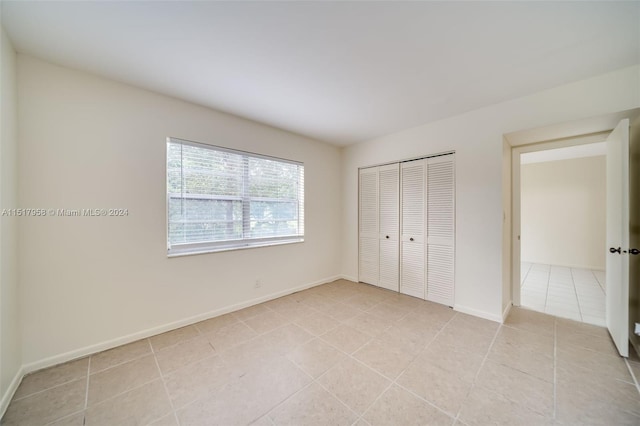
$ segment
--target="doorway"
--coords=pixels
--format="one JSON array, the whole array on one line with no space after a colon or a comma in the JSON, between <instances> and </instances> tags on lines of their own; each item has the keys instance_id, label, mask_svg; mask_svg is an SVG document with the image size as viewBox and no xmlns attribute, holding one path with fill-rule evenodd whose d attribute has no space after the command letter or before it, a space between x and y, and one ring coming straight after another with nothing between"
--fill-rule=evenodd
<instances>
[{"instance_id":1,"label":"doorway","mask_svg":"<svg viewBox=\"0 0 640 426\"><path fill-rule=\"evenodd\" d=\"M585 144L524 153L520 154L521 241L521 273L520 282L522 307L556 316L600 326L606 326L605 303L606 282L605 278L606 212L606 146L604 142Z\"/></svg>"},{"instance_id":2,"label":"doorway","mask_svg":"<svg viewBox=\"0 0 640 426\"><path fill-rule=\"evenodd\" d=\"M503 241L504 253L511 253L504 258L511 268L505 268L504 285L506 298L515 306L521 306L522 278L521 270L529 265L521 263L521 154L600 142L607 138L607 201L606 259L607 276L602 289L606 296L606 326L621 355L627 357L629 340L640 354L640 301L640 281L639 277L640 251L640 229L634 217L639 217L637 205L640 198L640 187L637 183L638 163L640 144L640 107L631 110L539 128L518 131L504 135L503 153L505 160L502 174L511 178L503 199L505 210L505 224L502 229L512 237ZM508 151L512 154L508 162Z\"/></svg>"}]
</instances>

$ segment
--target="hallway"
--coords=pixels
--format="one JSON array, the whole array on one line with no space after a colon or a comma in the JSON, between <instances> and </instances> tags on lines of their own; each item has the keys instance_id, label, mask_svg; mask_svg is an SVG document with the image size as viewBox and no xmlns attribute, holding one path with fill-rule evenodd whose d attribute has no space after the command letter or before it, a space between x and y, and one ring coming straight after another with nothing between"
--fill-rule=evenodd
<instances>
[{"instance_id":1,"label":"hallway","mask_svg":"<svg viewBox=\"0 0 640 426\"><path fill-rule=\"evenodd\" d=\"M594 325L606 326L605 305L605 271L565 267L561 266L521 262L521 306L537 311Z\"/></svg>"}]
</instances>

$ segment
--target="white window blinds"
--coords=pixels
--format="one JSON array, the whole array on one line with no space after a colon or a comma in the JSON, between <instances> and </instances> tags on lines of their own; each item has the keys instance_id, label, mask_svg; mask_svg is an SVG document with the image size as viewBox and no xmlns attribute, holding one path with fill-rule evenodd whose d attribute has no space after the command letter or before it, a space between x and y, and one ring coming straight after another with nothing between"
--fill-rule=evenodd
<instances>
[{"instance_id":1,"label":"white window blinds","mask_svg":"<svg viewBox=\"0 0 640 426\"><path fill-rule=\"evenodd\" d=\"M302 163L169 138L167 146L168 254L174 255L252 247L303 241L304 233L304 167Z\"/></svg>"}]
</instances>

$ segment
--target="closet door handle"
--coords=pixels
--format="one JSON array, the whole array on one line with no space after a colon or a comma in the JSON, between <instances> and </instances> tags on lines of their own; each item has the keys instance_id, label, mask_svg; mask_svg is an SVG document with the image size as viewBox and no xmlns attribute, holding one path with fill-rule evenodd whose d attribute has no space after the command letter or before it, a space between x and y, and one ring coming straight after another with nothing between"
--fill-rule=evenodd
<instances>
[{"instance_id":1,"label":"closet door handle","mask_svg":"<svg viewBox=\"0 0 640 426\"><path fill-rule=\"evenodd\" d=\"M408 240L413 241L414 241L414 238L412 237Z\"/></svg>"},{"instance_id":2,"label":"closet door handle","mask_svg":"<svg viewBox=\"0 0 640 426\"><path fill-rule=\"evenodd\" d=\"M632 248L630 249L629 250L629 254L636 255L640 254L640 250L636 248Z\"/></svg>"},{"instance_id":3,"label":"closet door handle","mask_svg":"<svg viewBox=\"0 0 640 426\"><path fill-rule=\"evenodd\" d=\"M610 249L609 247L609 252L612 253L616 253L621 254L621 249L619 246L617 249L612 247Z\"/></svg>"}]
</instances>

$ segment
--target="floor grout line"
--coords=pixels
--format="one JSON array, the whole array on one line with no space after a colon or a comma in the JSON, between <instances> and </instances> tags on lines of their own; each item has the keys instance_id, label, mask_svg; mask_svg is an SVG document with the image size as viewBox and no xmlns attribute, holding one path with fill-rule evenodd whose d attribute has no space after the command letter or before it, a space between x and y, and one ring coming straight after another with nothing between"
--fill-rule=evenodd
<instances>
[{"instance_id":1,"label":"floor grout line","mask_svg":"<svg viewBox=\"0 0 640 426\"><path fill-rule=\"evenodd\" d=\"M271 423L274 423L268 414L270 413L300 393L314 384L316 384L328 393L332 397L342 404L346 408L355 415L356 418L353 424L357 423L368 410L371 405L360 415L356 412L322 384L319 380L335 367L337 364L329 368L316 378L312 376L296 363L291 360L284 354L282 356L297 367L301 371L312 379L310 383L294 393L273 407L261 417L267 416ZM351 353L347 353L321 338L320 335L317 336L307 330L303 326L298 326L313 336L312 338L296 347L302 346L316 339L328 345L360 364L388 380L388 378L357 359L353 355L376 338L375 336L367 335L370 339ZM323 335L332 331L340 326L350 326L332 317L332 318L340 323L337 326L322 334ZM393 384L392 381L387 388L376 398L376 402ZM377 335L379 335L386 331L394 325L392 323ZM377 304L372 306L370 310L384 302L382 301ZM410 313L410 312L400 318L396 322L400 320ZM363 310L363 313L368 312Z\"/></svg>"},{"instance_id":2,"label":"floor grout line","mask_svg":"<svg viewBox=\"0 0 640 426\"><path fill-rule=\"evenodd\" d=\"M575 295L576 301L578 307L578 311L580 316L580 321L583 322L582 309L581 311L580 301L579 301L577 288L575 283L575 279L573 271L573 268L569 268L571 276L572 283Z\"/></svg>"},{"instance_id":3,"label":"floor grout line","mask_svg":"<svg viewBox=\"0 0 640 426\"><path fill-rule=\"evenodd\" d=\"M429 347L437 338L442 332L453 320L459 313L454 311L454 315L447 321L445 323L432 338L418 353L414 358L402 371L393 381L393 384L408 392L429 405L433 407L440 412L451 418L455 421L455 417L451 416L451 414L445 411L441 408L437 406L433 403L429 401L397 382L397 381L415 361L420 355L422 353L428 349Z\"/></svg>"},{"instance_id":4,"label":"floor grout line","mask_svg":"<svg viewBox=\"0 0 640 426\"><path fill-rule=\"evenodd\" d=\"M154 353L152 348L148 353L146 353L136 356L129 358L125 361L121 362L91 373L93 375L100 374L106 372L115 368L120 367L128 363L139 360L145 357L150 356Z\"/></svg>"},{"instance_id":5,"label":"floor grout line","mask_svg":"<svg viewBox=\"0 0 640 426\"><path fill-rule=\"evenodd\" d=\"M71 383L85 378L85 376L81 376L74 379L63 382L50 387L33 392L27 395L21 396L22 397L12 399L12 402L17 401L15 402L20 401L43 393L63 386Z\"/></svg>"},{"instance_id":6,"label":"floor grout line","mask_svg":"<svg viewBox=\"0 0 640 426\"><path fill-rule=\"evenodd\" d=\"M411 362L398 374L396 378L392 380L353 356L355 354L366 345L377 338L377 336L372 338L356 350L351 353L347 353L332 345L328 342L324 342L338 350L354 361L368 369L376 374L381 376L390 381L390 383L380 395L363 411L362 415L359 415L357 421L362 418L379 399L394 385L395 385L405 390L449 417L453 418L450 414L446 412L439 407L423 398L401 385L397 383L397 379L399 379L420 354L429 346L453 319L459 313L455 312L449 320L444 324L427 344L419 351ZM327 389L319 382L317 383L332 396L341 402L342 402L339 398ZM335 365L321 374L316 380L317 381L335 367ZM408 313L396 322L400 321L416 309L412 308ZM383 331L378 334L378 336L391 328L394 324L391 324Z\"/></svg>"},{"instance_id":7,"label":"floor grout line","mask_svg":"<svg viewBox=\"0 0 640 426\"><path fill-rule=\"evenodd\" d=\"M593 274L596 281L603 292L604 293L606 294L606 290L605 287L596 274L594 270L591 270L592 274ZM606 274L606 271L602 271L605 272Z\"/></svg>"},{"instance_id":8,"label":"floor grout line","mask_svg":"<svg viewBox=\"0 0 640 426\"><path fill-rule=\"evenodd\" d=\"M629 363L628 358L624 358L624 361L630 374L634 384L640 395L640 385L638 380L640 379L640 378L635 377L635 374Z\"/></svg>"},{"instance_id":9,"label":"floor grout line","mask_svg":"<svg viewBox=\"0 0 640 426\"><path fill-rule=\"evenodd\" d=\"M546 283L545 301L545 305L544 310L546 313L549 298L550 280L550 268L549 266L549 271L547 272ZM533 269L533 264L532 267Z\"/></svg>"},{"instance_id":10,"label":"floor grout line","mask_svg":"<svg viewBox=\"0 0 640 426\"><path fill-rule=\"evenodd\" d=\"M521 287L524 286L524 282L525 282L528 276L533 264L529 264L529 267L528 267L526 272L523 278L521 273L521 281L520 283Z\"/></svg>"},{"instance_id":11,"label":"floor grout line","mask_svg":"<svg viewBox=\"0 0 640 426\"><path fill-rule=\"evenodd\" d=\"M88 361L87 370L86 390L85 395L84 410L86 411L88 408L89 388L90 384L91 358L93 358L90 356ZM86 415L85 413L83 420L83 426L86 422Z\"/></svg>"},{"instance_id":12,"label":"floor grout line","mask_svg":"<svg viewBox=\"0 0 640 426\"><path fill-rule=\"evenodd\" d=\"M554 341L553 364L553 419L555 420L557 416L557 319L554 319Z\"/></svg>"},{"instance_id":13,"label":"floor grout line","mask_svg":"<svg viewBox=\"0 0 640 426\"><path fill-rule=\"evenodd\" d=\"M482 368L486 362L497 339L497 337L502 329L503 325L501 323L497 328L492 339L479 368L474 377L473 381L474 385L480 374L480 372Z\"/></svg>"},{"instance_id":14,"label":"floor grout line","mask_svg":"<svg viewBox=\"0 0 640 426\"><path fill-rule=\"evenodd\" d=\"M94 404L96 406L102 404L107 401L114 399L123 395L127 393L141 388L149 384L162 379L162 378L163 377L159 376L157 377L152 379L135 386L127 389L116 394L110 396Z\"/></svg>"},{"instance_id":15,"label":"floor grout line","mask_svg":"<svg viewBox=\"0 0 640 426\"><path fill-rule=\"evenodd\" d=\"M59 422L63 420L71 418L76 415L80 414L84 414L85 409L81 409L79 410L74 412L46 423L44 426L49 426L54 425ZM84 425L87 419L83 417L83 422L82 424Z\"/></svg>"},{"instance_id":16,"label":"floor grout line","mask_svg":"<svg viewBox=\"0 0 640 426\"><path fill-rule=\"evenodd\" d=\"M155 349L153 347L149 341L151 347L154 360L157 370L159 374L159 377L163 385L163 388L170 405L173 416L176 421L177 425L181 424L178 417L176 409L170 394L167 387L164 375L159 365ZM158 418L153 420L153 421L157 420L166 416L166 414L163 416Z\"/></svg>"},{"instance_id":17,"label":"floor grout line","mask_svg":"<svg viewBox=\"0 0 640 426\"><path fill-rule=\"evenodd\" d=\"M271 423L274 423L268 414L284 404L291 399L311 386L315 383L319 386L356 416L355 423L362 417L360 415L348 406L318 381L322 377L335 367L335 365L325 371L316 378L315 378L296 363L287 357L287 355L294 350L280 355L286 360L293 364L300 371L311 379L311 382L292 394L257 418L254 421L266 416ZM350 354L321 339L321 335L316 335L304 327L292 321L277 328L261 334L255 337L256 338L290 324L298 327L308 333L311 337L304 342L296 346L296 348L304 345L316 339L327 344L348 357L361 364L367 368L384 377L384 376L352 356L354 354L377 337L366 335L372 339L370 339ZM316 313L327 316L338 322L339 324L322 334L323 335L332 331L340 326L350 326L344 322L333 317L315 308L311 307L317 311ZM384 303L384 298L380 301L369 308L373 309L374 307ZM369 313L358 308L350 307L363 313ZM383 330L380 334L392 327L393 323ZM403 318L410 313L409 312L401 317ZM298 303L304 304L304 300ZM343 302L335 302L339 304ZM357 295L355 293L352 297ZM311 305L305 305L309 307Z\"/></svg>"},{"instance_id":18,"label":"floor grout line","mask_svg":"<svg viewBox=\"0 0 640 426\"><path fill-rule=\"evenodd\" d=\"M389 384L386 387L374 400L363 412L359 417L354 424L358 422L357 421L361 419L365 422L367 420L363 418L369 411L382 397L389 389L394 386L395 382L394 380L390 380Z\"/></svg>"},{"instance_id":19,"label":"floor grout line","mask_svg":"<svg viewBox=\"0 0 640 426\"><path fill-rule=\"evenodd\" d=\"M489 356L497 338L503 326L501 323L497 328L494 334L490 344L477 371L472 381L471 380L471 385L465 396L464 400L466 400L476 384L478 378ZM464 406L463 404L458 410L455 416L455 421L459 421L458 420Z\"/></svg>"}]
</instances>

